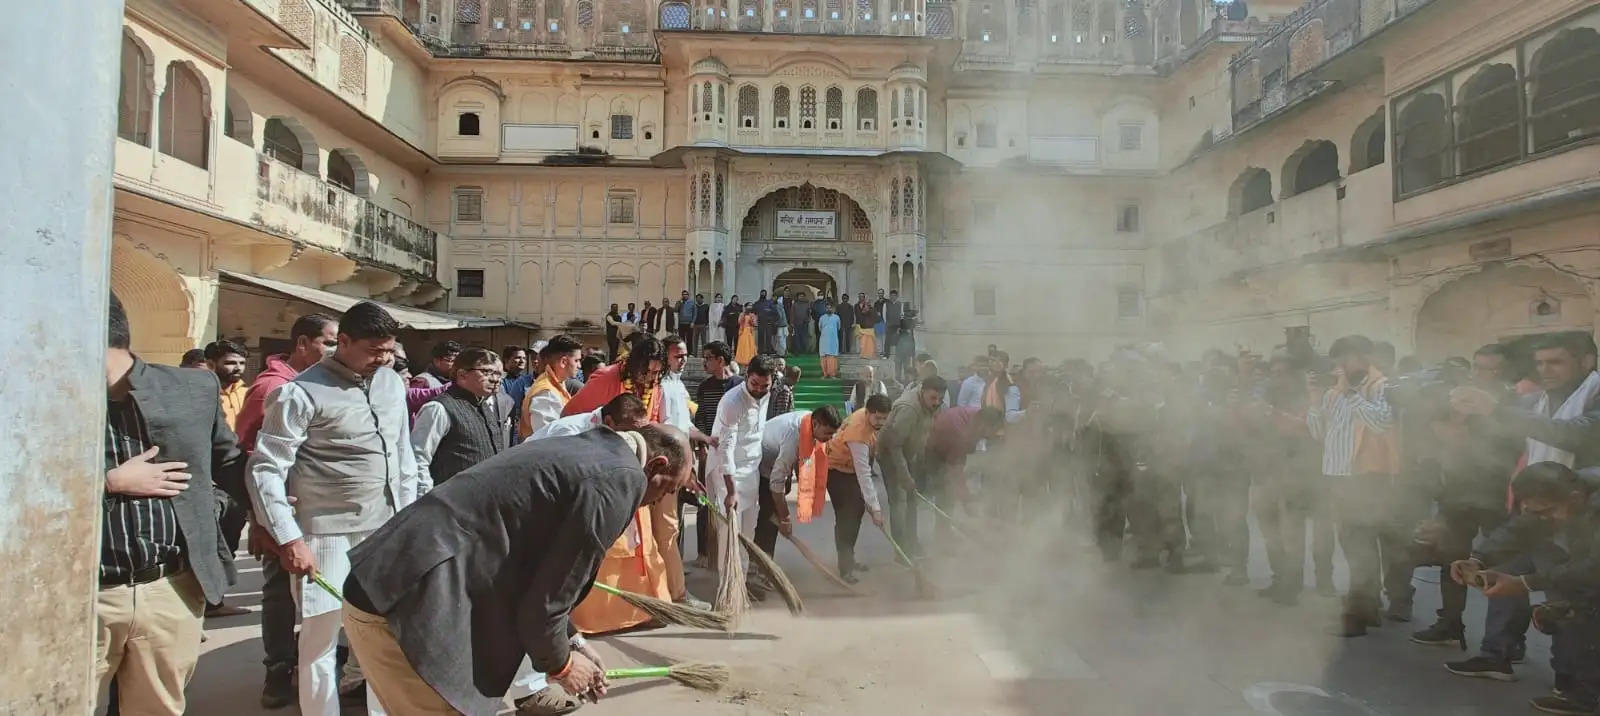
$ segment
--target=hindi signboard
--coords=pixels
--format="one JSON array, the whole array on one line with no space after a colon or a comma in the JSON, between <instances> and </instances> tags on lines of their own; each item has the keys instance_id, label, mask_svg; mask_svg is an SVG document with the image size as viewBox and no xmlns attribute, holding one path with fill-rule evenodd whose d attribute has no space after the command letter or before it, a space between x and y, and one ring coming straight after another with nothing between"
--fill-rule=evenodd
<instances>
[{"instance_id":1,"label":"hindi signboard","mask_svg":"<svg viewBox=\"0 0 1600 716\"><path fill-rule=\"evenodd\" d=\"M779 209L777 215L776 237L781 238L818 239L837 239L837 212L829 211L785 210Z\"/></svg>"}]
</instances>

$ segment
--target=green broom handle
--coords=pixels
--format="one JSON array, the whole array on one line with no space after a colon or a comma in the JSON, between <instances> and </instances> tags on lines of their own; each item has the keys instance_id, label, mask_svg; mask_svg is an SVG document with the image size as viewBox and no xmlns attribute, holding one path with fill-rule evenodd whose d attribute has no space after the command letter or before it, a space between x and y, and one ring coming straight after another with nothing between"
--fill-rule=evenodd
<instances>
[{"instance_id":1,"label":"green broom handle","mask_svg":"<svg viewBox=\"0 0 1600 716\"><path fill-rule=\"evenodd\" d=\"M592 586L605 592L618 596L622 596L624 591L610 585L596 581Z\"/></svg>"},{"instance_id":2,"label":"green broom handle","mask_svg":"<svg viewBox=\"0 0 1600 716\"><path fill-rule=\"evenodd\" d=\"M643 667L612 669L605 672L606 678L611 679L646 678L657 678L669 676L671 667L665 666L657 667Z\"/></svg>"},{"instance_id":3,"label":"green broom handle","mask_svg":"<svg viewBox=\"0 0 1600 716\"><path fill-rule=\"evenodd\" d=\"M716 516L725 520L725 518L719 507L714 504L702 493L695 493L697 501L703 506L711 510Z\"/></svg>"},{"instance_id":4,"label":"green broom handle","mask_svg":"<svg viewBox=\"0 0 1600 716\"><path fill-rule=\"evenodd\" d=\"M342 602L343 598L341 593L331 585L317 572L312 572L310 576L313 581L330 595Z\"/></svg>"},{"instance_id":5,"label":"green broom handle","mask_svg":"<svg viewBox=\"0 0 1600 716\"><path fill-rule=\"evenodd\" d=\"M911 569L916 570L915 564L892 537L889 532L887 527L879 526L880 529L900 558L904 560Z\"/></svg>"}]
</instances>

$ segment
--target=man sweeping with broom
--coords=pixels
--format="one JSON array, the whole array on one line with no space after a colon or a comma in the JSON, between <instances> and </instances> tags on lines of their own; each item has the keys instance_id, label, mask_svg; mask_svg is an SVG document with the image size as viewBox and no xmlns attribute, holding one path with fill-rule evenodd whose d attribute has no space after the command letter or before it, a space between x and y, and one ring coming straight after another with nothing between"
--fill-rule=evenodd
<instances>
[{"instance_id":1,"label":"man sweeping with broom","mask_svg":"<svg viewBox=\"0 0 1600 716\"><path fill-rule=\"evenodd\" d=\"M621 434L608 429L529 443L504 452L461 473L398 514L350 553L351 572L344 585L346 630L375 696L390 714L496 714L524 656L569 692L595 700L608 688L604 668L592 649L578 640L568 615L587 593L608 546L622 533L639 508L687 486L691 479L688 440L674 428L652 425Z\"/></svg>"},{"instance_id":2,"label":"man sweeping with broom","mask_svg":"<svg viewBox=\"0 0 1600 716\"><path fill-rule=\"evenodd\" d=\"M826 487L826 467L825 446L840 426L840 419L834 406L823 405L812 411L794 411L777 416L767 421L763 431L760 472L764 488L760 495L760 510L755 531L755 541L769 556L774 554L777 536L780 531L787 535L792 532L792 521L786 497L794 485L796 476L800 476L800 520L805 523L821 511Z\"/></svg>"},{"instance_id":3,"label":"man sweeping with broom","mask_svg":"<svg viewBox=\"0 0 1600 716\"><path fill-rule=\"evenodd\" d=\"M714 504L720 505L731 522L737 516L736 529L747 537L753 537L758 510L759 472L762 453L762 437L768 410L768 393L776 370L771 356L759 355L749 360L744 381L724 394L718 404L712 437L716 441L706 462L706 484ZM718 593L717 608L737 614L743 611L743 594L738 592L732 602L727 601L734 586L729 584L729 575L743 574L747 565L737 536L721 530L718 535L717 563L724 579Z\"/></svg>"},{"instance_id":4,"label":"man sweeping with broom","mask_svg":"<svg viewBox=\"0 0 1600 716\"><path fill-rule=\"evenodd\" d=\"M884 522L874 482L874 469L877 434L887 420L892 404L886 395L874 395L867 400L865 406L850 415L841 428L827 444L826 453L828 465L827 492L835 507L835 537L840 578L853 585L859 581L855 574L859 567L855 560L855 548L863 517L869 513L874 524L882 529Z\"/></svg>"}]
</instances>

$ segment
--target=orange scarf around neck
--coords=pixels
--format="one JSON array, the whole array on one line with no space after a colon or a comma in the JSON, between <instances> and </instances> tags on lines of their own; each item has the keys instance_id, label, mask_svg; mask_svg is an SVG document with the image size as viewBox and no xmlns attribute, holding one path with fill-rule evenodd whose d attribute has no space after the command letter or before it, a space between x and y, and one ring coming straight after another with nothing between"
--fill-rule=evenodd
<instances>
[{"instance_id":1,"label":"orange scarf around neck","mask_svg":"<svg viewBox=\"0 0 1600 716\"><path fill-rule=\"evenodd\" d=\"M825 445L814 440L812 426L813 415L806 415L801 421L797 448L798 470L798 522L807 523L823 513L826 502L826 470L827 462Z\"/></svg>"}]
</instances>

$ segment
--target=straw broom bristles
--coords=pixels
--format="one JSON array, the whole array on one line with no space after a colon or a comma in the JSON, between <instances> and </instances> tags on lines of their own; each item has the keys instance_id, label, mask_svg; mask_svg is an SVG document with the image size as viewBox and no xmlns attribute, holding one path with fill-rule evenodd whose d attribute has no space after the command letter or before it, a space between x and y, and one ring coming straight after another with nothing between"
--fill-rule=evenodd
<instances>
[{"instance_id":1,"label":"straw broom bristles","mask_svg":"<svg viewBox=\"0 0 1600 716\"><path fill-rule=\"evenodd\" d=\"M912 571L914 577L916 593L921 597L930 599L936 597L936 592L932 584L926 577L920 566L908 556L893 538L886 526L879 525L880 530L896 552Z\"/></svg>"},{"instance_id":2,"label":"straw broom bristles","mask_svg":"<svg viewBox=\"0 0 1600 716\"><path fill-rule=\"evenodd\" d=\"M699 495L699 502L708 509L718 522L720 529L731 530L750 557L751 561L784 600L792 616L800 616L804 611L802 600L796 588L778 564L752 540L731 524L726 516L704 496Z\"/></svg>"},{"instance_id":3,"label":"straw broom bristles","mask_svg":"<svg viewBox=\"0 0 1600 716\"><path fill-rule=\"evenodd\" d=\"M737 529L729 527L727 522L722 522L717 537L719 582L715 600L717 610L728 614L737 622L749 608L750 600L745 582L747 577L745 566L729 533L737 533ZM729 631L733 630L730 623Z\"/></svg>"},{"instance_id":4,"label":"straw broom bristles","mask_svg":"<svg viewBox=\"0 0 1600 716\"><path fill-rule=\"evenodd\" d=\"M669 666L668 677L682 685L697 690L715 693L725 687L731 677L731 671L727 665L718 663L689 663Z\"/></svg>"},{"instance_id":5,"label":"straw broom bristles","mask_svg":"<svg viewBox=\"0 0 1600 716\"><path fill-rule=\"evenodd\" d=\"M652 678L669 678L687 687L702 691L715 693L723 689L731 678L731 671L727 665L718 663L685 663L661 667L640 667L608 670L604 675L609 679Z\"/></svg>"},{"instance_id":6,"label":"straw broom bristles","mask_svg":"<svg viewBox=\"0 0 1600 716\"><path fill-rule=\"evenodd\" d=\"M728 614L675 603L627 591L596 581L593 587L620 598L635 608L644 612L652 618L663 623L699 629L727 631L731 629L732 619Z\"/></svg>"}]
</instances>

